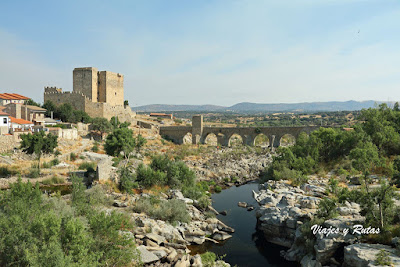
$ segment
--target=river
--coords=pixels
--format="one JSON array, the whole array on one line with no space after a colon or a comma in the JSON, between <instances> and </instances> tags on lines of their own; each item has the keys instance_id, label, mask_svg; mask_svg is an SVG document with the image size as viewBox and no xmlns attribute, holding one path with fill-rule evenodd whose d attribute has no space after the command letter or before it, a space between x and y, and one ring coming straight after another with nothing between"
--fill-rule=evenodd
<instances>
[{"instance_id":1,"label":"river","mask_svg":"<svg viewBox=\"0 0 400 267\"><path fill-rule=\"evenodd\" d=\"M232 265L253 267L264 266L299 266L295 263L286 261L280 256L280 251L286 248L269 243L263 238L263 234L255 229L257 221L255 215L255 211L248 211L244 208L238 207L238 202L245 202L256 207L258 206L257 202L253 199L252 190L258 191L258 183L253 182L237 187L234 186L212 195L213 207L218 211L227 211L227 216L218 215L217 218L229 226L235 228L235 233L233 233L231 238L224 242L219 244L214 244L209 242L191 249L201 253L207 251L211 251L220 256L225 255L224 260Z\"/></svg>"}]
</instances>

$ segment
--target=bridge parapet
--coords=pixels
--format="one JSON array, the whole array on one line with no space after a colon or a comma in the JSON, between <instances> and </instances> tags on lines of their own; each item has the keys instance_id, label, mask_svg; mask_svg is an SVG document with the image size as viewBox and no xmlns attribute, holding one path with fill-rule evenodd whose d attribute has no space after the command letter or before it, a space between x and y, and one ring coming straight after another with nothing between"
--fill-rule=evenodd
<instances>
[{"instance_id":1,"label":"bridge parapet","mask_svg":"<svg viewBox=\"0 0 400 267\"><path fill-rule=\"evenodd\" d=\"M236 134L241 136L244 145L254 146L256 137L261 134L267 136L270 142L269 147L279 147L281 139L284 135L291 134L296 140L302 131L309 135L313 131L321 127L319 126L299 126L277 127L203 127L203 120L202 116L195 116L193 119L193 127L181 126L166 126L160 128L160 134L171 139L181 145L186 134L191 133L192 135L192 144L204 144L207 137L212 134L216 136L219 144L223 146L229 146L230 144L231 137Z\"/></svg>"}]
</instances>

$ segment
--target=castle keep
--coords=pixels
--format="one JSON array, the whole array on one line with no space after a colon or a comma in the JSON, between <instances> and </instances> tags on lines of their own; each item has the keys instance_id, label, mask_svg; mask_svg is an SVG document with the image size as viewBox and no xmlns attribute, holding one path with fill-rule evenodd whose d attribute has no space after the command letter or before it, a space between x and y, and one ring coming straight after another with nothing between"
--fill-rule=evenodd
<instances>
[{"instance_id":1,"label":"castle keep","mask_svg":"<svg viewBox=\"0 0 400 267\"><path fill-rule=\"evenodd\" d=\"M86 67L82 68L75 68L73 71L73 91L69 92L70 91L63 92L62 89L54 87L44 87L44 102L51 101L57 105L68 103L72 105L76 109L84 111L92 117L104 117L108 119L114 116L118 116L121 121L131 121L135 113L132 112L129 106L124 107L124 93L123 82L124 78L122 74L105 71L99 71L95 68L91 67Z\"/></svg>"}]
</instances>

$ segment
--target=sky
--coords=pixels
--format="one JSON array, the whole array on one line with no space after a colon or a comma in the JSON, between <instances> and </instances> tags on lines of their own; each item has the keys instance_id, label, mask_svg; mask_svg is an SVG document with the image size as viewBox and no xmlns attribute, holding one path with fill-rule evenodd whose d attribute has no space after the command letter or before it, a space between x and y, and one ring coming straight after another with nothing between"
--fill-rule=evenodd
<instances>
[{"instance_id":1,"label":"sky","mask_svg":"<svg viewBox=\"0 0 400 267\"><path fill-rule=\"evenodd\" d=\"M185 0L107 1L100 0L94 1L19 1L0 1L0 92L19 93L42 103L44 86L57 86L66 91L72 90L72 72L74 68L91 66L103 70L122 73L124 77L125 98L133 106L152 104L210 104L228 106L242 102L269 103L289 103L323 101L369 100L400 101L400 0L262 0L235 1L215 0L189 1Z\"/></svg>"}]
</instances>

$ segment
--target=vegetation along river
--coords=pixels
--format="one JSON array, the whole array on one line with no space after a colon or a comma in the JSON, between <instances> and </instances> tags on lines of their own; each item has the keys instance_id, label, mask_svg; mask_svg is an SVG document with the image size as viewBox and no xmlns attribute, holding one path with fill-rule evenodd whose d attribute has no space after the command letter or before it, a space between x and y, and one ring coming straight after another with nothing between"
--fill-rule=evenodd
<instances>
[{"instance_id":1,"label":"vegetation along river","mask_svg":"<svg viewBox=\"0 0 400 267\"><path fill-rule=\"evenodd\" d=\"M267 242L263 237L263 233L256 230L256 226L257 220L255 214L255 210L249 211L245 208L239 207L238 202L245 202L255 207L259 206L252 196L252 190L258 191L258 182L253 182L237 187L234 186L224 190L220 193L216 193L212 195L213 207L218 211L227 211L227 216L219 215L216 217L229 226L234 228L235 232L232 237L226 241L219 244L215 244L208 242L200 246L192 247L193 252L202 252L211 251L220 256L227 255L222 259L232 265L254 267L257 266L299 266L295 263L286 261L280 256L280 251L285 248Z\"/></svg>"}]
</instances>

